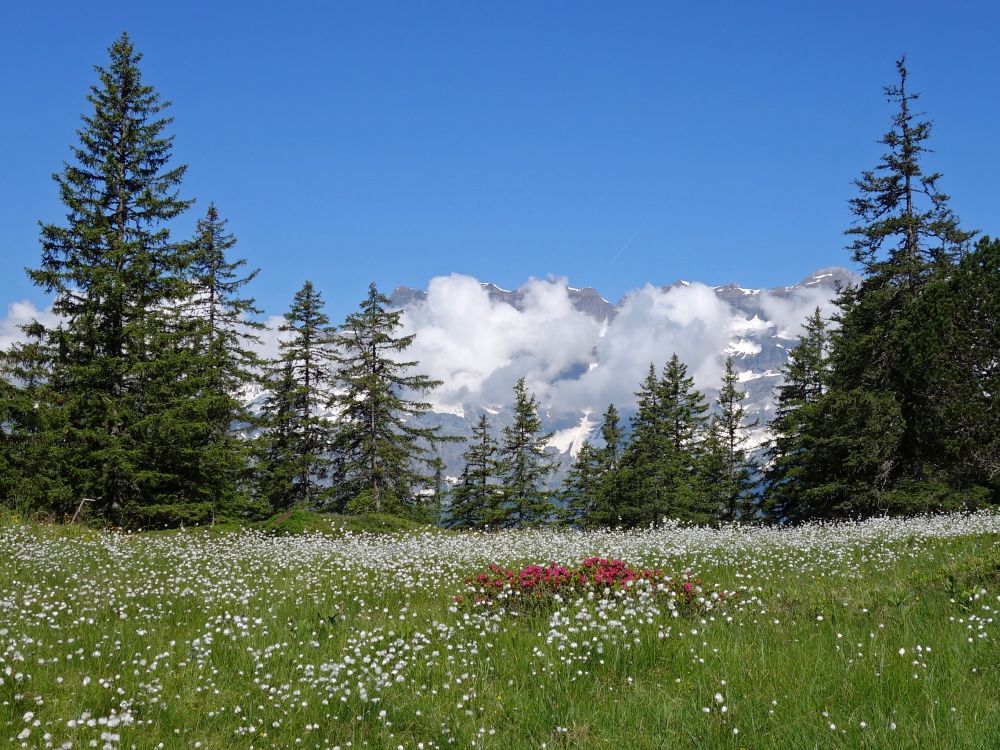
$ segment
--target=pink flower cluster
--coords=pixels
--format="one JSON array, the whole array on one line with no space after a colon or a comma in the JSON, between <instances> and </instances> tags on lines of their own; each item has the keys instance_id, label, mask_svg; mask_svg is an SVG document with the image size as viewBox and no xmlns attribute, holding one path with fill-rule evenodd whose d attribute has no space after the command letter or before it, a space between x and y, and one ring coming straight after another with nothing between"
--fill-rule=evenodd
<instances>
[{"instance_id":1,"label":"pink flower cluster","mask_svg":"<svg viewBox=\"0 0 1000 750\"><path fill-rule=\"evenodd\" d=\"M632 588L639 581L646 581L656 595L668 597L697 610L702 591L699 579L683 576L673 579L659 569L635 568L618 559L611 560L599 557L589 557L576 567L567 567L553 562L546 566L528 565L518 569L507 568L497 564L489 564L486 569L466 578L472 602L477 604L513 599L534 601L547 600L560 593L580 593L585 591L622 590ZM465 596L455 596L456 603L465 602Z\"/></svg>"}]
</instances>

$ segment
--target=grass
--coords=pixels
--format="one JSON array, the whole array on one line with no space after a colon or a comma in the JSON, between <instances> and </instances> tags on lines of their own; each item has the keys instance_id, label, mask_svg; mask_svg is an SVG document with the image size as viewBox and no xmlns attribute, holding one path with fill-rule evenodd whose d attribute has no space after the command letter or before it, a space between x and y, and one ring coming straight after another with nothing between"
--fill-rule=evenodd
<instances>
[{"instance_id":1,"label":"grass","mask_svg":"<svg viewBox=\"0 0 1000 750\"><path fill-rule=\"evenodd\" d=\"M387 533L425 531L431 529L427 525L389 514L371 514L360 516L318 513L300 509L295 509L278 514L253 526L265 531L282 534L293 534L316 533L330 534Z\"/></svg>"},{"instance_id":2,"label":"grass","mask_svg":"<svg viewBox=\"0 0 1000 750\"><path fill-rule=\"evenodd\" d=\"M428 532L386 518L361 521L292 513L252 530L127 535L9 522L0 530L0 745L31 747L192 748L607 748L994 748L1000 745L1000 654L995 621L1000 605L1000 524L993 515L821 527L788 531L671 528L635 533L532 532L482 535ZM598 592L534 608L485 609L469 603L464 579L487 563L576 562L594 553L699 576L705 589L734 592L733 600L698 614L673 617L656 597Z\"/></svg>"}]
</instances>

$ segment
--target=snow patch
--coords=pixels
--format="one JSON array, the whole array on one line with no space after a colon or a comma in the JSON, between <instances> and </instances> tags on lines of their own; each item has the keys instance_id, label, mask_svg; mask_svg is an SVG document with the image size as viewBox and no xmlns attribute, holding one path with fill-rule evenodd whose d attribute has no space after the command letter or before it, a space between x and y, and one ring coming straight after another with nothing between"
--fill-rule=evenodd
<instances>
[{"instance_id":1,"label":"snow patch","mask_svg":"<svg viewBox=\"0 0 1000 750\"><path fill-rule=\"evenodd\" d=\"M487 288L491 288L495 289L499 292L504 293L511 293L511 290L509 290L502 288L497 285L490 282L480 282L480 286Z\"/></svg>"},{"instance_id":2,"label":"snow patch","mask_svg":"<svg viewBox=\"0 0 1000 750\"><path fill-rule=\"evenodd\" d=\"M578 425L556 432L548 442L547 446L556 448L561 453L569 452L570 456L575 458L597 424L590 419L591 410L587 409L581 418Z\"/></svg>"},{"instance_id":3,"label":"snow patch","mask_svg":"<svg viewBox=\"0 0 1000 750\"><path fill-rule=\"evenodd\" d=\"M453 415L461 419L465 419L465 412L463 404L435 404L433 407L433 412L441 414L448 414Z\"/></svg>"},{"instance_id":4,"label":"snow patch","mask_svg":"<svg viewBox=\"0 0 1000 750\"><path fill-rule=\"evenodd\" d=\"M815 285L821 283L821 280L825 278L831 277L835 274L831 273L823 273L814 275L810 280L806 282L805 286L810 286Z\"/></svg>"},{"instance_id":5,"label":"snow patch","mask_svg":"<svg viewBox=\"0 0 1000 750\"><path fill-rule=\"evenodd\" d=\"M726 349L726 353L735 356L743 357L754 356L758 354L762 351L761 345L748 339L737 339L730 342Z\"/></svg>"},{"instance_id":6,"label":"snow patch","mask_svg":"<svg viewBox=\"0 0 1000 750\"><path fill-rule=\"evenodd\" d=\"M746 335L752 333L757 333L770 328L775 327L773 323L762 319L756 314L751 318L738 320L734 321L731 327L734 333Z\"/></svg>"},{"instance_id":7,"label":"snow patch","mask_svg":"<svg viewBox=\"0 0 1000 750\"><path fill-rule=\"evenodd\" d=\"M766 427L748 431L746 434L746 442L744 445L745 449L751 452L767 446L772 441L772 434Z\"/></svg>"},{"instance_id":8,"label":"snow patch","mask_svg":"<svg viewBox=\"0 0 1000 750\"><path fill-rule=\"evenodd\" d=\"M782 376L780 372L775 370L767 370L763 372L747 371L738 373L737 380L742 383L764 378L778 377Z\"/></svg>"}]
</instances>

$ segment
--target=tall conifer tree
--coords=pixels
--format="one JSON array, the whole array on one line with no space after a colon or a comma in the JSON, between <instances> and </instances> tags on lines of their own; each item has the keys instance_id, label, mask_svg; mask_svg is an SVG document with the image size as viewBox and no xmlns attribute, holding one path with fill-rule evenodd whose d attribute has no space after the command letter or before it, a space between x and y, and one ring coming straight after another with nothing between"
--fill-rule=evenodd
<instances>
[{"instance_id":1,"label":"tall conifer tree","mask_svg":"<svg viewBox=\"0 0 1000 750\"><path fill-rule=\"evenodd\" d=\"M74 501L67 468L62 462L66 456L60 443L66 427L64 411L59 408L58 398L50 378L50 348L47 341L48 331L37 321L23 326L24 341L13 344L8 351L0 353L0 504L21 512L46 512L57 518L62 514L72 512Z\"/></svg>"},{"instance_id":2,"label":"tall conifer tree","mask_svg":"<svg viewBox=\"0 0 1000 750\"><path fill-rule=\"evenodd\" d=\"M334 425L322 412L329 400L334 379L333 354L331 347L333 332L323 308L322 294L307 280L294 298L280 331L285 337L280 343L280 359L272 364L268 386L269 394L263 408L263 422L266 429L259 446L260 459L256 468L262 498L277 510L299 503L309 506L322 506L328 498L331 490L327 482L332 461L330 454L334 444Z\"/></svg>"},{"instance_id":3,"label":"tall conifer tree","mask_svg":"<svg viewBox=\"0 0 1000 750\"><path fill-rule=\"evenodd\" d=\"M637 396L638 409L632 420L632 434L622 458L618 509L622 525L641 526L658 523L667 517L692 522L708 522L716 516L706 492L700 475L707 406L701 393L697 391L685 366L675 353L664 367L659 379L652 364Z\"/></svg>"},{"instance_id":4,"label":"tall conifer tree","mask_svg":"<svg viewBox=\"0 0 1000 750\"><path fill-rule=\"evenodd\" d=\"M928 410L934 385L915 364L915 353L927 332L905 324L909 310L920 302L927 284L938 275L950 276L958 259L967 252L973 232L963 231L938 186L940 174L927 172L922 164L931 130L930 122L919 120L912 106L918 95L909 90L905 59L897 61L898 84L885 88L886 97L898 107L890 129L880 141L887 149L879 164L856 181L859 194L850 202L857 223L847 231L853 259L863 267L862 281L842 291L840 298L839 328L832 333L830 389L815 412L821 421L806 428L814 437L825 436L823 450L812 454L820 463L813 473L821 478L823 514L834 516L908 512L941 507L942 503L920 496L922 483L939 481L929 441L922 436L918 427Z\"/></svg>"},{"instance_id":5,"label":"tall conifer tree","mask_svg":"<svg viewBox=\"0 0 1000 750\"><path fill-rule=\"evenodd\" d=\"M668 486L666 461L671 451L666 436L663 396L655 367L651 362L645 379L636 393L637 409L631 420L631 435L622 457L619 490L616 501L612 503L605 502L602 511L602 522L606 524L619 523L626 527L642 526L657 522L663 518L668 508Z\"/></svg>"},{"instance_id":6,"label":"tall conifer tree","mask_svg":"<svg viewBox=\"0 0 1000 750\"><path fill-rule=\"evenodd\" d=\"M717 498L721 511L721 520L731 522L751 514L753 510L753 489L752 468L747 449L747 431L757 425L757 421L748 420L744 401L747 394L738 387L738 377L734 369L732 357L727 357L721 388L716 402L720 412L712 418L709 433L718 436L717 448L707 452L721 451L717 454L721 462L722 473L705 490Z\"/></svg>"},{"instance_id":7,"label":"tall conifer tree","mask_svg":"<svg viewBox=\"0 0 1000 750\"><path fill-rule=\"evenodd\" d=\"M93 498L95 511L122 523L175 522L189 498L173 497L171 518L149 513L148 508L168 502L158 494L162 486L178 486L171 466L162 465L157 454L148 450L150 440L171 430L161 399L164 381L175 374L176 334L165 320L165 311L184 295L184 255L170 236L168 224L187 209L190 202L177 197L185 166L170 166L172 138L164 133L171 120L161 114L166 106L154 89L144 82L139 68L140 56L125 33L111 46L108 66L97 68L98 80L88 97L93 112L85 116L73 158L55 178L67 212L65 223L41 225L42 262L39 268L28 271L33 282L54 295L53 310L63 321L45 334L52 392L66 418L61 437L51 442L69 498Z\"/></svg>"},{"instance_id":8,"label":"tall conifer tree","mask_svg":"<svg viewBox=\"0 0 1000 750\"><path fill-rule=\"evenodd\" d=\"M175 430L170 441L152 445L164 461L171 457L186 483L185 494L200 499L209 507L213 519L217 516L239 517L249 512L247 477L249 443L235 431L255 421L239 398L246 386L259 381L262 363L249 346L260 341L255 332L265 327L248 316L261 313L252 299L242 296L242 289L256 277L257 271L243 272L246 261L230 259L227 255L236 243L214 205L210 204L204 218L198 221L195 236L187 249L187 292L184 300L173 308L177 330L183 334L181 368L164 398L171 407Z\"/></svg>"},{"instance_id":9,"label":"tall conifer tree","mask_svg":"<svg viewBox=\"0 0 1000 750\"><path fill-rule=\"evenodd\" d=\"M338 507L350 507L357 511L420 513L418 490L432 482L427 472L433 461L431 450L436 444L452 439L440 434L439 427L421 427L416 420L431 409L431 404L410 398L410 394L423 395L441 383L412 370L420 363L400 360L414 339L413 335L400 335L402 311L390 310L390 301L372 284L358 311L348 316L334 338L338 375L339 394L331 401L339 408L338 437L338 474L334 486Z\"/></svg>"},{"instance_id":10,"label":"tall conifer tree","mask_svg":"<svg viewBox=\"0 0 1000 750\"><path fill-rule=\"evenodd\" d=\"M464 467L460 480L451 493L446 525L456 528L477 528L489 524L501 513L502 495L500 477L499 447L491 434L488 418L483 413L473 427L469 446L463 455Z\"/></svg>"},{"instance_id":11,"label":"tall conifer tree","mask_svg":"<svg viewBox=\"0 0 1000 750\"><path fill-rule=\"evenodd\" d=\"M766 493L765 505L768 517L775 522L803 520L820 510L811 506L812 488L819 484L820 478L813 474L820 463L814 453L818 443L816 431L822 426L816 406L828 389L828 330L820 310L816 308L804 326L804 331L782 370L783 382L776 390L775 416L770 426L773 437L768 449L768 463L765 469Z\"/></svg>"},{"instance_id":12,"label":"tall conifer tree","mask_svg":"<svg viewBox=\"0 0 1000 750\"><path fill-rule=\"evenodd\" d=\"M591 445L590 441L585 441L578 451L572 466L561 487L560 494L563 505L558 512L558 517L561 524L569 526L587 526L598 510L602 476L602 469L599 450Z\"/></svg>"},{"instance_id":13,"label":"tall conifer tree","mask_svg":"<svg viewBox=\"0 0 1000 750\"><path fill-rule=\"evenodd\" d=\"M664 437L669 450L664 458L665 474L668 480L668 497L667 516L693 522L707 522L715 519L715 510L699 477L700 463L703 452L704 431L708 421L705 415L708 410L703 394L695 388L693 378L687 374L687 366L674 354L664 368L659 385L665 416Z\"/></svg>"},{"instance_id":14,"label":"tall conifer tree","mask_svg":"<svg viewBox=\"0 0 1000 750\"><path fill-rule=\"evenodd\" d=\"M945 507L972 506L985 502L1000 503L1000 356L1000 240L983 237L948 275L940 275L929 282L919 302L910 309L903 327L910 329L912 365L926 398L925 407L918 412L912 426L922 445L937 481L924 482L923 492L929 495L928 504Z\"/></svg>"},{"instance_id":15,"label":"tall conifer tree","mask_svg":"<svg viewBox=\"0 0 1000 750\"><path fill-rule=\"evenodd\" d=\"M624 431L621 426L618 411L613 403L608 405L604 414L600 431L603 446L595 449L599 475L593 509L583 520L584 526L613 526L618 522L620 515L619 505L622 497L620 470L623 452Z\"/></svg>"},{"instance_id":16,"label":"tall conifer tree","mask_svg":"<svg viewBox=\"0 0 1000 750\"><path fill-rule=\"evenodd\" d=\"M502 514L497 520L501 525L522 528L544 524L554 511L544 484L546 479L555 469L554 463L546 453L546 445L553 433L543 433L536 398L528 391L523 376L514 385L514 423L504 428L501 452L503 492L505 503Z\"/></svg>"}]
</instances>

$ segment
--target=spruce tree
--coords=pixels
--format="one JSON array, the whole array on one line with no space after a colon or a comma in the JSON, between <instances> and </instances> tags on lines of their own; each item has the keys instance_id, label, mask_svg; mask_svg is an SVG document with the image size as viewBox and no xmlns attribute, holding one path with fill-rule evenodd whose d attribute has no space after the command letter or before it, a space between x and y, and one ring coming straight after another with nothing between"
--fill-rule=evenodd
<instances>
[{"instance_id":1,"label":"spruce tree","mask_svg":"<svg viewBox=\"0 0 1000 750\"><path fill-rule=\"evenodd\" d=\"M620 469L623 452L624 431L621 426L618 412L613 402L607 408L604 414L600 431L603 446L595 449L598 467L598 481L593 509L583 520L583 525L590 527L615 525L620 517L619 501L622 496L620 482Z\"/></svg>"},{"instance_id":2,"label":"spruce tree","mask_svg":"<svg viewBox=\"0 0 1000 750\"><path fill-rule=\"evenodd\" d=\"M817 405L828 389L828 363L829 333L818 306L804 325L804 330L782 370L783 381L776 389L775 416L770 425L772 439L768 449L768 463L765 469L766 496L765 501L767 517L776 522L804 520L817 511L809 502L811 491L821 480L815 473L819 461L814 452L818 438L816 433L822 426Z\"/></svg>"},{"instance_id":3,"label":"spruce tree","mask_svg":"<svg viewBox=\"0 0 1000 750\"><path fill-rule=\"evenodd\" d=\"M687 375L687 369L675 353L665 366L659 379L652 364L637 396L638 408L632 420L632 435L622 458L619 510L622 525L628 526L646 526L670 518L691 522L708 522L716 515L701 479L700 473L707 406L701 393L694 388L693 379Z\"/></svg>"},{"instance_id":4,"label":"spruce tree","mask_svg":"<svg viewBox=\"0 0 1000 750\"><path fill-rule=\"evenodd\" d=\"M502 495L499 480L500 471L499 448L496 441L491 435L489 421L483 413L473 427L469 446L463 455L464 467L460 480L451 493L449 506L446 518L446 525L453 528L477 528L491 524L501 511Z\"/></svg>"},{"instance_id":5,"label":"spruce tree","mask_svg":"<svg viewBox=\"0 0 1000 750\"><path fill-rule=\"evenodd\" d=\"M472 478L469 466L465 465L458 480L449 497L449 505L444 515L443 524L446 528L465 529L475 528L482 524L482 510L478 504L470 499L476 491L476 486Z\"/></svg>"},{"instance_id":6,"label":"spruce tree","mask_svg":"<svg viewBox=\"0 0 1000 750\"><path fill-rule=\"evenodd\" d=\"M444 461L436 452L430 464L432 472L431 485L429 489L428 498L424 508L424 517L426 521L434 525L440 525L443 520L443 512L448 501L449 489L444 473L445 469Z\"/></svg>"},{"instance_id":7,"label":"spruce tree","mask_svg":"<svg viewBox=\"0 0 1000 750\"><path fill-rule=\"evenodd\" d=\"M624 450L621 462L619 492L612 503L606 498L600 513L600 522L604 525L622 525L627 528L648 525L662 520L668 511L666 460L670 452L664 425L665 414L660 385L655 366L651 362L645 379L636 393L638 409L631 419L631 436Z\"/></svg>"},{"instance_id":8,"label":"spruce tree","mask_svg":"<svg viewBox=\"0 0 1000 750\"><path fill-rule=\"evenodd\" d=\"M620 424L620 418L615 406L612 402L607 408L603 416L600 432L604 445L599 451L601 469L603 473L607 473L616 471L621 460L624 432Z\"/></svg>"},{"instance_id":9,"label":"spruce tree","mask_svg":"<svg viewBox=\"0 0 1000 750\"><path fill-rule=\"evenodd\" d=\"M426 472L433 460L431 451L436 444L453 439L440 434L439 427L421 427L418 419L430 410L431 404L409 398L410 394L421 395L437 387L441 383L412 370L420 363L399 359L412 343L414 335L399 335L402 312L389 309L390 303L373 282L358 311L348 316L334 337L335 358L339 366L337 377L339 393L331 402L339 408L337 447L340 455L334 489L336 506L357 511L392 512L420 515L418 489L431 481Z\"/></svg>"},{"instance_id":10,"label":"spruce tree","mask_svg":"<svg viewBox=\"0 0 1000 750\"><path fill-rule=\"evenodd\" d=\"M246 259L231 260L228 253L236 244L236 238L227 231L228 220L221 218L215 204L211 202L204 218L198 221L194 239L189 248L188 280L190 289L188 311L201 326L198 332L212 388L232 394L254 380L253 373L262 365L250 346L261 342L256 333L266 327L250 317L262 313L252 298L242 296L242 289L257 277L259 269L246 271Z\"/></svg>"},{"instance_id":11,"label":"spruce tree","mask_svg":"<svg viewBox=\"0 0 1000 750\"><path fill-rule=\"evenodd\" d=\"M98 82L87 97L94 110L84 117L73 159L54 177L67 210L65 223L41 225L42 265L28 272L33 282L54 296L53 311L63 322L45 332L50 383L65 418L59 439L51 439L53 465L60 467L59 481L68 486L67 498L91 498L94 511L122 524L175 522L192 498L180 496L167 501L159 495L160 488L179 484L173 468L148 446L172 431L161 400L166 379L175 375L179 348L165 312L184 294L184 254L171 238L168 225L190 206L176 193L187 167L170 165L172 138L164 133L171 120L161 115L166 105L141 76L140 56L125 33L111 46L108 66L97 68ZM171 505L169 518L148 512L151 506Z\"/></svg>"},{"instance_id":12,"label":"spruce tree","mask_svg":"<svg viewBox=\"0 0 1000 750\"><path fill-rule=\"evenodd\" d=\"M950 274L938 276L928 283L919 302L909 310L904 326L911 331L913 368L919 377L927 400L924 408L918 412L912 426L924 447L935 480L925 482L921 490L927 497L927 504L938 507L969 507L985 502L1000 503L1000 359L996 356L1000 348L1000 240L983 237Z\"/></svg>"},{"instance_id":13,"label":"spruce tree","mask_svg":"<svg viewBox=\"0 0 1000 750\"><path fill-rule=\"evenodd\" d=\"M246 485L249 443L236 430L249 428L255 420L238 398L248 385L257 382L263 364L249 347L260 341L255 332L265 327L248 316L261 313L252 299L242 296L242 289L256 277L257 271L243 272L246 260L232 260L226 256L236 243L214 205L210 203L205 217L198 221L194 240L188 246L186 299L173 310L187 356L180 360L184 365L171 386L173 395L165 395L179 429L172 440L155 446L162 458L172 457L187 486L185 494L201 498L211 509L212 519L218 516L239 517L251 512Z\"/></svg>"},{"instance_id":14,"label":"spruce tree","mask_svg":"<svg viewBox=\"0 0 1000 750\"><path fill-rule=\"evenodd\" d=\"M665 366L659 386L665 415L665 439L670 451L665 457L666 475L669 479L667 516L687 521L703 523L715 519L715 510L699 476L699 464L702 453L702 442L707 421L705 414L708 410L703 394L695 388L693 378L688 375L686 366L675 353Z\"/></svg>"},{"instance_id":15,"label":"spruce tree","mask_svg":"<svg viewBox=\"0 0 1000 750\"><path fill-rule=\"evenodd\" d=\"M855 182L859 195L849 201L857 223L845 232L853 240L849 247L853 260L862 267L864 279L859 286L848 289L846 298L853 306L864 303L867 297L887 288L893 293L888 300L880 299L883 303L892 301L896 294L908 299L917 295L935 269L950 267L964 254L974 233L962 230L958 219L948 206L949 197L938 188L939 173L926 173L921 162L922 156L931 150L925 144L931 133L931 122L918 119L911 106L920 96L907 88L908 73L904 56L895 63L900 82L884 89L887 99L898 107L892 121L892 128L878 141L888 149L875 169L865 171ZM888 314L894 311L888 307L883 313Z\"/></svg>"},{"instance_id":16,"label":"spruce tree","mask_svg":"<svg viewBox=\"0 0 1000 750\"><path fill-rule=\"evenodd\" d=\"M710 509L717 521L729 523L729 500L726 491L730 479L728 458L722 423L719 415L712 415L708 420L700 446L699 477L706 497L706 508Z\"/></svg>"},{"instance_id":17,"label":"spruce tree","mask_svg":"<svg viewBox=\"0 0 1000 750\"><path fill-rule=\"evenodd\" d=\"M855 182L860 194L850 202L857 223L847 231L852 257L864 270L861 282L842 291L840 298L839 328L832 333L830 389L817 412L825 421L809 429L815 436L827 431L824 453L813 452L820 464L813 473L821 477L824 512L835 516L928 510L935 506L914 496L913 490L925 482L939 480L931 445L918 427L928 410L935 385L914 362L926 331L906 325L908 310L919 303L930 280L949 275L965 252L974 233L962 230L938 184L940 174L926 172L922 163L931 129L929 121L920 121L912 106L918 95L909 90L905 59L897 61L899 84L885 88L887 97L898 107L890 130L880 141L887 149L878 166Z\"/></svg>"},{"instance_id":18,"label":"spruce tree","mask_svg":"<svg viewBox=\"0 0 1000 750\"><path fill-rule=\"evenodd\" d=\"M722 472L720 477L715 478L707 488L708 492L716 497L721 508L721 520L731 523L752 513L753 505L753 468L747 452L747 430L759 424L756 420L748 422L746 408L743 403L747 394L738 388L738 377L734 370L732 357L727 357L720 391L716 402L720 411L712 420L709 431L710 435L718 435L718 446L721 450ZM710 454L716 449L713 443L713 449L705 451Z\"/></svg>"},{"instance_id":19,"label":"spruce tree","mask_svg":"<svg viewBox=\"0 0 1000 750\"><path fill-rule=\"evenodd\" d=\"M603 478L600 451L591 445L590 441L585 441L578 451L573 464L561 487L559 494L563 504L558 513L559 522L563 525L577 527L589 525L598 508L601 486Z\"/></svg>"},{"instance_id":20,"label":"spruce tree","mask_svg":"<svg viewBox=\"0 0 1000 750\"><path fill-rule=\"evenodd\" d=\"M544 485L546 478L555 470L555 465L546 453L546 445L553 433L542 433L542 427L538 412L538 404L533 394L528 393L523 376L514 385L514 420L512 425L504 428L501 455L504 504L500 516L493 520L503 526L521 528L540 525L546 522L554 510Z\"/></svg>"},{"instance_id":21,"label":"spruce tree","mask_svg":"<svg viewBox=\"0 0 1000 750\"><path fill-rule=\"evenodd\" d=\"M66 477L68 473L61 463L61 437L65 428L64 413L58 406L58 396L50 379L50 359L46 328L36 321L21 327L25 338L0 355L0 504L22 513L43 512L55 518L73 511L74 498Z\"/></svg>"},{"instance_id":22,"label":"spruce tree","mask_svg":"<svg viewBox=\"0 0 1000 750\"><path fill-rule=\"evenodd\" d=\"M269 395L265 401L262 418L266 430L260 441L257 471L260 497L276 510L299 504L315 507L323 505L330 495L329 478L332 460L330 455L335 439L334 424L322 413L330 398L334 376L332 342L333 331L324 312L321 293L307 280L294 298L280 331L285 337L279 342L280 358L271 365L268 386Z\"/></svg>"}]
</instances>

